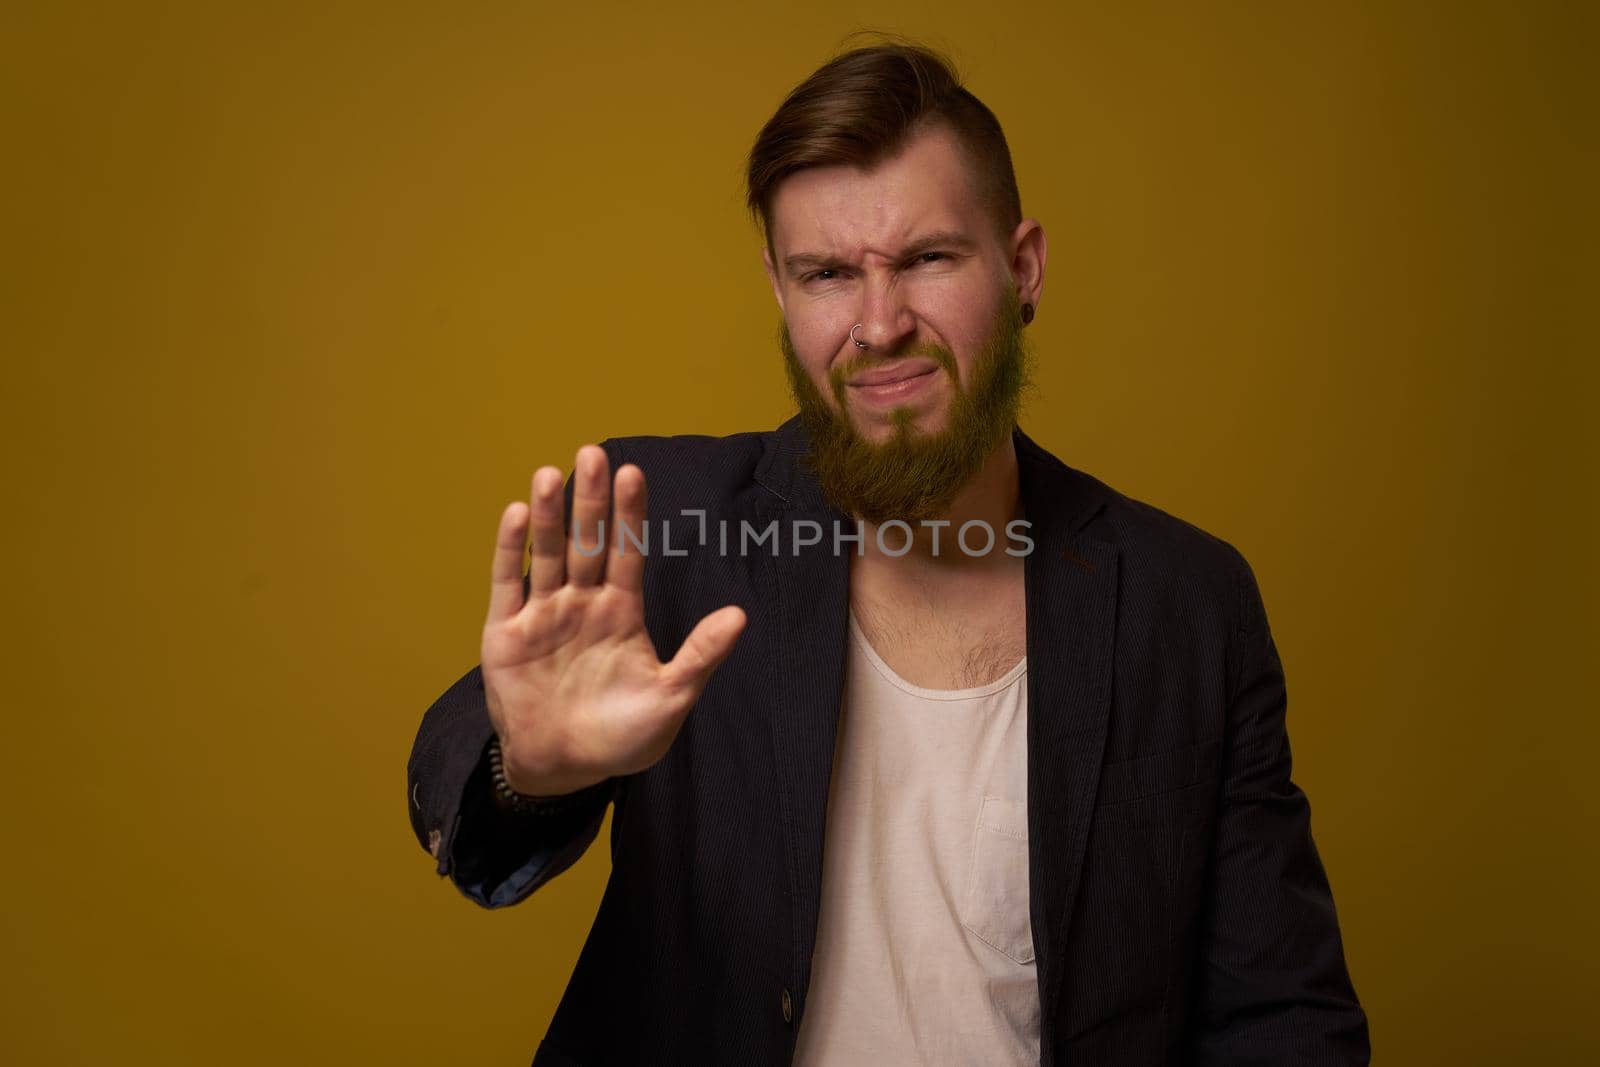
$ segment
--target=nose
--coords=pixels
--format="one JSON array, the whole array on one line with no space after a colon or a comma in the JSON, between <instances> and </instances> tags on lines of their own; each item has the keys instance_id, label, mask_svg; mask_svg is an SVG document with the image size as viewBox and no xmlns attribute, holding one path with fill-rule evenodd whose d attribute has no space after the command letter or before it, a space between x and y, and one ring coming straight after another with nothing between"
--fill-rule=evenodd
<instances>
[{"instance_id":1,"label":"nose","mask_svg":"<svg viewBox=\"0 0 1600 1067\"><path fill-rule=\"evenodd\" d=\"M851 340L864 343L872 354L880 357L892 355L915 334L915 317L892 276L869 275L862 288L862 300ZM846 344L852 352L859 351L855 344Z\"/></svg>"}]
</instances>

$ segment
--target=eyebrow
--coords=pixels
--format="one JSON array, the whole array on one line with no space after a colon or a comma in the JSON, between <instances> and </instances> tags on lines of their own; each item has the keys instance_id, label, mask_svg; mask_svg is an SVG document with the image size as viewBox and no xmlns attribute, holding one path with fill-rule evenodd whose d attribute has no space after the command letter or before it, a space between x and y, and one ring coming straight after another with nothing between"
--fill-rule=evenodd
<instances>
[{"instance_id":1,"label":"eyebrow","mask_svg":"<svg viewBox=\"0 0 1600 1067\"><path fill-rule=\"evenodd\" d=\"M964 251L974 251L977 244L962 233L955 231L934 231L917 238L900 251L899 258L904 261L936 248L952 248ZM836 269L850 266L847 262L839 257L812 253L799 253L784 257L784 265L792 275L804 269Z\"/></svg>"}]
</instances>

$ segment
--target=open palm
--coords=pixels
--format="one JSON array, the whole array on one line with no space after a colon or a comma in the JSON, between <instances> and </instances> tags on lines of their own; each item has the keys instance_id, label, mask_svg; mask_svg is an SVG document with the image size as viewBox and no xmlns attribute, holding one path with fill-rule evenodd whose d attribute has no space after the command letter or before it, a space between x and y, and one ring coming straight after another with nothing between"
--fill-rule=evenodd
<instances>
[{"instance_id":1,"label":"open palm","mask_svg":"<svg viewBox=\"0 0 1600 1067\"><path fill-rule=\"evenodd\" d=\"M562 471L544 466L533 474L530 504L510 503L501 517L493 563L490 605L483 633L481 667L489 716L501 743L506 781L519 792L547 796L569 793L609 777L641 771L661 759L714 671L730 652L746 621L743 610L731 604L703 617L670 661L661 662L644 623L642 583L645 558L631 541L614 533L619 523L642 536L647 511L644 472L630 463L618 468L613 485L605 450L591 443L577 450L572 515L578 540L570 542L563 522ZM527 596L523 596L523 545L532 541ZM605 551L598 551L601 523L614 510L604 527Z\"/></svg>"}]
</instances>

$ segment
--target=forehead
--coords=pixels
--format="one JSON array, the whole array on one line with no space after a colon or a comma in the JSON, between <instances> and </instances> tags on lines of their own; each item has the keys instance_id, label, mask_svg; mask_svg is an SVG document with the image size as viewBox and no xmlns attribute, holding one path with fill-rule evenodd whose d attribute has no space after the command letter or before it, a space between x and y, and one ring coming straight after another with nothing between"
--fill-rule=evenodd
<instances>
[{"instance_id":1,"label":"forehead","mask_svg":"<svg viewBox=\"0 0 1600 1067\"><path fill-rule=\"evenodd\" d=\"M987 230L987 217L968 165L952 134L940 126L916 134L899 152L870 169L847 165L812 167L796 172L779 184L772 199L771 217L774 252L780 257L793 252L856 256L869 251L889 255L896 247L928 231L959 231L981 242Z\"/></svg>"}]
</instances>

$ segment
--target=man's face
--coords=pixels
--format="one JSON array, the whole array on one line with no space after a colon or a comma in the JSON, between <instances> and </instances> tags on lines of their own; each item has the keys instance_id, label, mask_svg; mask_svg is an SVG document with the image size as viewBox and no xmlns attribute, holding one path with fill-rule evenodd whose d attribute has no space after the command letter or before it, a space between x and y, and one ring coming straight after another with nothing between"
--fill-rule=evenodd
<instances>
[{"instance_id":1,"label":"man's face","mask_svg":"<svg viewBox=\"0 0 1600 1067\"><path fill-rule=\"evenodd\" d=\"M975 188L960 149L947 131L937 125L912 138L900 153L871 170L842 166L805 169L784 180L772 200L772 249L763 256L784 316L780 337L791 386L813 439L812 460L833 504L878 523L892 517L912 521L940 513L1013 426L1026 373L1013 241L1002 238ZM1042 271L1042 232L1033 232L1027 243ZM1017 234L1038 230L1029 220Z\"/></svg>"}]
</instances>

